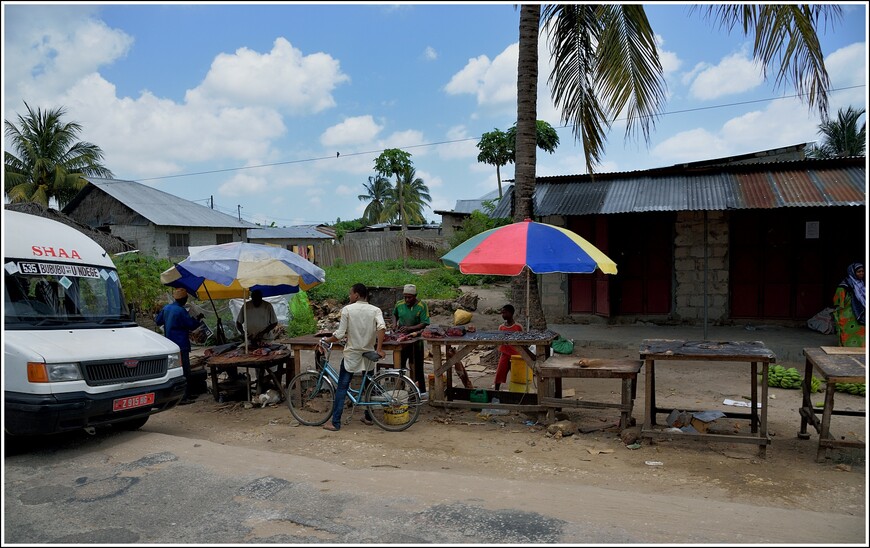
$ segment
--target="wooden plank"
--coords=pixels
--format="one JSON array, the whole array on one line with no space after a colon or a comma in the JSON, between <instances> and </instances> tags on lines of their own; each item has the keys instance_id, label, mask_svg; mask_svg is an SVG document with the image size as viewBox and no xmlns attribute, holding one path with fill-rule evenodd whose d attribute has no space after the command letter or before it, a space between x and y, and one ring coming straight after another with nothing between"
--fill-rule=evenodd
<instances>
[{"instance_id":1,"label":"wooden plank","mask_svg":"<svg viewBox=\"0 0 870 548\"><path fill-rule=\"evenodd\" d=\"M843 347L835 346L821 346L820 349L826 353L830 355L857 354L866 354L866 348Z\"/></svg>"}]
</instances>

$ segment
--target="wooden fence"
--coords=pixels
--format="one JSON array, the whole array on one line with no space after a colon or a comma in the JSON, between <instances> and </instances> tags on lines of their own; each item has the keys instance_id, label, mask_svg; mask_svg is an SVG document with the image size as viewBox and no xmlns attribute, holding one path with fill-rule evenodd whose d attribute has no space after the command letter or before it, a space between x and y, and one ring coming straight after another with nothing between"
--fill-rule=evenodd
<instances>
[{"instance_id":1,"label":"wooden fence","mask_svg":"<svg viewBox=\"0 0 870 548\"><path fill-rule=\"evenodd\" d=\"M368 233L353 233L345 234L342 242L324 243L317 245L316 261L319 266L324 267L333 266L338 259L345 264L352 264L357 262L380 261L403 259L401 232L370 232ZM440 236L419 237L415 234L406 236L405 240L408 250L408 257L414 259L438 261L449 249L446 239Z\"/></svg>"}]
</instances>

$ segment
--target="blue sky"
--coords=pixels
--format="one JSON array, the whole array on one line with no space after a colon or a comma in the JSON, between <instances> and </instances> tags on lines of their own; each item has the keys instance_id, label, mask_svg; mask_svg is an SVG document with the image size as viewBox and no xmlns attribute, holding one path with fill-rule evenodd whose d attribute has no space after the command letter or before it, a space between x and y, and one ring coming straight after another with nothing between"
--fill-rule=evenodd
<instances>
[{"instance_id":1,"label":"blue sky","mask_svg":"<svg viewBox=\"0 0 870 548\"><path fill-rule=\"evenodd\" d=\"M374 160L385 147L410 151L417 174L429 186L433 204L423 212L428 220L441 222L435 210L451 210L457 199L476 199L497 188L495 167L477 162L477 141L484 132L511 127L516 117L516 74L519 13L513 3L361 4L153 4L91 3L86 5L3 2L3 118L15 122L27 103L36 108L66 108L67 119L83 125L82 138L103 148L105 165L120 179L135 180L204 205L213 197L215 209L259 224L285 226L359 218L366 204L357 198L373 171ZM818 139L819 116L796 98L792 87L774 87L751 61L751 42L739 32L725 33L683 4L654 4L645 7L658 38L668 89L667 113L658 120L648 147L642 139L624 140L624 123L615 120L599 172L638 170L792 145ZM867 108L867 6L841 2L845 17L818 30L834 92L829 95L832 114L842 107ZM561 144L555 154L538 153L538 176L587 173L581 149L548 98L549 55L542 38L538 117L558 128ZM513 164L502 168L502 179L513 179Z\"/></svg>"}]
</instances>

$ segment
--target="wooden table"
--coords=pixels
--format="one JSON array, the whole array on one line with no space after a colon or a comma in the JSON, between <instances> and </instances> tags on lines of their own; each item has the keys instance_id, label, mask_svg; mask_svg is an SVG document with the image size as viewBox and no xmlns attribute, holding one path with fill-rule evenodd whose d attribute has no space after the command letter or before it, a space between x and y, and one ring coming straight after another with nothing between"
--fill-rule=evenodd
<instances>
[{"instance_id":1,"label":"wooden table","mask_svg":"<svg viewBox=\"0 0 870 548\"><path fill-rule=\"evenodd\" d=\"M289 382L288 371L293 368L288 362L293 360L288 350L277 350L265 355L255 355L251 354L241 355L223 354L207 357L206 366L210 370L214 400L219 401L218 376L220 370L235 368L245 368L247 372L247 401L251 401L252 397L250 369L254 369L257 374L257 394L262 393L262 379L268 376L273 380L283 398L286 398L284 386L280 378L283 373ZM277 365L278 371L272 371Z\"/></svg>"},{"instance_id":2,"label":"wooden table","mask_svg":"<svg viewBox=\"0 0 870 548\"><path fill-rule=\"evenodd\" d=\"M730 341L726 342L647 339L642 342L640 349L640 356L646 366L645 413L641 436L651 438L678 438L759 444L759 456L766 457L766 447L771 442L767 428L768 406L768 380L769 364L775 362L776 355L760 341ZM750 419L751 433L747 435L735 434L687 433L675 434L652 428L656 423L656 414L669 413L674 409L657 407L655 397L655 364L657 360L678 361L709 361L750 362L751 407L748 413L724 411L725 417ZM758 397L758 363L761 363L761 398Z\"/></svg>"},{"instance_id":3,"label":"wooden table","mask_svg":"<svg viewBox=\"0 0 870 548\"><path fill-rule=\"evenodd\" d=\"M434 391L430 396L429 405L459 408L480 408L482 403L467 401L448 401L447 396L467 392L467 389L453 389L452 384L452 374L454 366L479 346L499 346L507 344L517 349L528 366L533 369L536 378L539 378L540 368L549 355L550 344L559 335L549 330L541 331L531 330L519 332L493 331L480 331L459 336L450 336L442 338L424 338L430 346L433 359L434 377ZM532 393L524 394L499 392L500 404L486 403L485 408L499 408L527 412L542 412L547 410L538 403L538 395ZM456 352L445 360L442 354L442 346L457 346ZM519 403L504 403L513 396L517 397ZM536 348L534 353L529 349L533 344ZM446 372L446 387L442 378Z\"/></svg>"},{"instance_id":4,"label":"wooden table","mask_svg":"<svg viewBox=\"0 0 870 548\"><path fill-rule=\"evenodd\" d=\"M553 356L539 368L542 381L539 385L539 403L547 408L546 421L551 422L554 418L555 410L565 407L602 409L600 408L615 408L620 410L620 428L624 429L630 426L634 401L636 397L637 376L643 364L642 360L622 359L600 359L580 358L569 356ZM571 399L562 399L562 378L591 378L620 379L622 387L620 403L600 402Z\"/></svg>"},{"instance_id":5,"label":"wooden table","mask_svg":"<svg viewBox=\"0 0 870 548\"><path fill-rule=\"evenodd\" d=\"M866 348L833 347L829 350L824 347L802 349L806 359L804 381L802 387L802 406L799 410L801 418L801 427L797 437L808 440L807 423L811 424L819 434L819 443L816 461L821 462L830 457L830 449L840 447L865 448L865 441L838 440L830 434L831 415L865 416L867 410L855 411L834 409L835 383L866 383ZM811 383L814 368L819 373L826 384L824 405L823 409L816 409L811 402ZM815 414L822 413L821 423Z\"/></svg>"},{"instance_id":6,"label":"wooden table","mask_svg":"<svg viewBox=\"0 0 870 548\"><path fill-rule=\"evenodd\" d=\"M294 356L294 370L290 379L301 372L301 351L305 350L314 351L318 346L321 336L311 335L305 335L289 339L288 341L281 340L288 344ZM383 350L388 353L392 351L393 357L392 366L398 367L401 362L401 353L403 348L420 340L420 336L402 341L391 341L385 340L382 345ZM342 349L343 347L342 342L335 342L332 347ZM418 379L413 379L413 371L409 371L409 375L415 382ZM423 379L423 386L425 386L425 379ZM336 372L338 370L337 363L336 365Z\"/></svg>"}]
</instances>

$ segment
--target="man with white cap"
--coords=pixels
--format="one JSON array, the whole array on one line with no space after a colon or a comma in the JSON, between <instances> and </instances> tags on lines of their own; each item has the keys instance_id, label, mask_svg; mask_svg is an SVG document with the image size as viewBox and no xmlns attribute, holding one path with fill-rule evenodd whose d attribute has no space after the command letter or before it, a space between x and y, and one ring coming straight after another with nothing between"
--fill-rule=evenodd
<instances>
[{"instance_id":1,"label":"man with white cap","mask_svg":"<svg viewBox=\"0 0 870 548\"><path fill-rule=\"evenodd\" d=\"M396 303L393 310L394 330L401 333L412 333L420 331L430 324L430 320L427 305L417 299L417 287L412 284L406 284L403 289L403 300ZM410 345L402 346L400 366L404 366L413 355L413 377L425 399L428 397L423 365L424 347L423 341L419 340Z\"/></svg>"},{"instance_id":2,"label":"man with white cap","mask_svg":"<svg viewBox=\"0 0 870 548\"><path fill-rule=\"evenodd\" d=\"M183 373L189 385L191 380L190 376L191 372L189 354L191 347L188 333L198 327L202 316L194 320L184 307L187 301L188 293L184 288L175 288L173 292L174 301L162 308L155 318L155 323L159 326L163 326L165 336L178 345L180 350ZM195 398L190 398L187 389L184 396L178 405L192 404Z\"/></svg>"}]
</instances>

